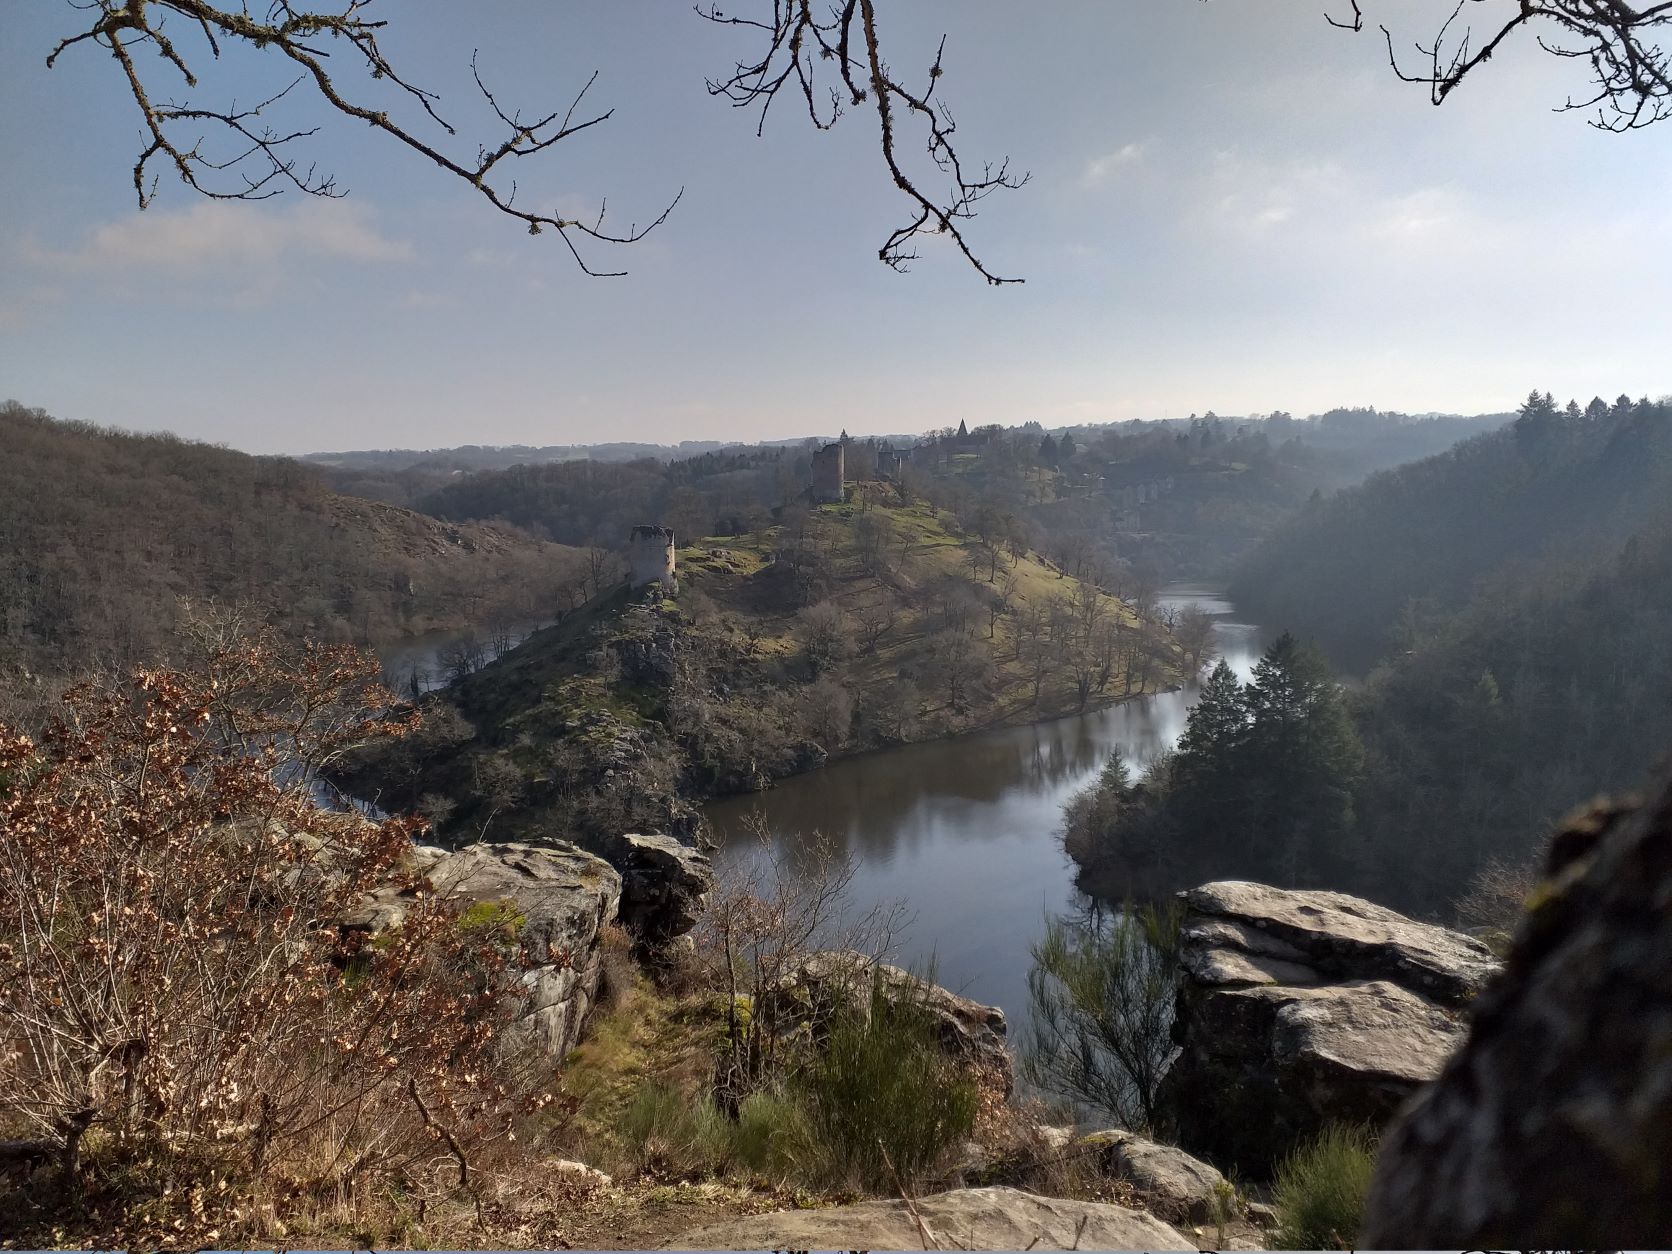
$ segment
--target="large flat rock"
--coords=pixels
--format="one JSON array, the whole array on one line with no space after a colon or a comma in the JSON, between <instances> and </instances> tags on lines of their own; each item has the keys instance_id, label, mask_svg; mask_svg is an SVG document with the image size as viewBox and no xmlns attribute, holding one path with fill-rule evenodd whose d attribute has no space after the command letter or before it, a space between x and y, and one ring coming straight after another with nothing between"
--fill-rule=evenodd
<instances>
[{"instance_id":1,"label":"large flat rock","mask_svg":"<svg viewBox=\"0 0 1672 1254\"><path fill-rule=\"evenodd\" d=\"M1500 965L1482 942L1450 929L1422 923L1368 901L1337 892L1280 889L1247 881L1220 881L1181 894L1193 919L1192 950L1201 955L1224 949L1245 959L1274 960L1284 965L1270 982L1299 983L1292 968L1308 969L1320 980L1388 980L1443 1005L1461 1006L1478 994Z\"/></svg>"},{"instance_id":2,"label":"large flat rock","mask_svg":"<svg viewBox=\"0 0 1672 1254\"><path fill-rule=\"evenodd\" d=\"M1181 982L1173 1030L1180 1049L1163 1084L1163 1103L1172 1131L1185 1149L1257 1175L1264 1173L1296 1143L1332 1122L1385 1124L1422 1085L1434 1079L1465 1038L1463 1010L1499 967L1490 952L1473 939L1341 893L1285 890L1239 880L1202 885L1181 895L1187 907L1180 945Z\"/></svg>"},{"instance_id":3,"label":"large flat rock","mask_svg":"<svg viewBox=\"0 0 1672 1254\"><path fill-rule=\"evenodd\" d=\"M1161 1220L1117 1205L1048 1198L1009 1187L952 1190L915 1201L916 1219L904 1200L872 1201L843 1206L759 1215L703 1227L673 1240L663 1248L693 1250L809 1250L813 1249L876 1250L963 1249L976 1250L1195 1250L1197 1246Z\"/></svg>"}]
</instances>

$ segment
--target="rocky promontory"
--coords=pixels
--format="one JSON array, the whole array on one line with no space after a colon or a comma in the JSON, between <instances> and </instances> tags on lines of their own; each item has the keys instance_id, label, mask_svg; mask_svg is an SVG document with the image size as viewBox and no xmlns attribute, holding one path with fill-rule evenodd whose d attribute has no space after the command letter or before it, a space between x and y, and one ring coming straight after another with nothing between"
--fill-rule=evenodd
<instances>
[{"instance_id":1,"label":"rocky promontory","mask_svg":"<svg viewBox=\"0 0 1672 1254\"><path fill-rule=\"evenodd\" d=\"M1180 1146L1224 1166L1262 1175L1292 1146L1332 1122L1384 1125L1419 1087L1435 1077L1466 1036L1465 1009L1498 968L1487 947L1455 931L1416 921L1362 899L1334 892L1285 890L1246 881L1204 884L1181 895L1187 911L1181 934L1181 981L1173 1032L1179 1051L1162 1086L1163 1109Z\"/></svg>"},{"instance_id":2,"label":"rocky promontory","mask_svg":"<svg viewBox=\"0 0 1672 1254\"><path fill-rule=\"evenodd\" d=\"M611 843L611 860L559 841L480 843L454 850L415 844L408 858L406 883L393 882L369 894L357 909L338 921L342 927L376 934L399 924L419 891L440 895L467 910L497 911L523 948L526 964L518 977L526 993L505 1043L512 1048L531 1048L560 1061L575 1046L598 991L602 966L600 932L609 924L620 923L638 944L652 949L691 930L713 881L707 857L668 836L628 834Z\"/></svg>"}]
</instances>

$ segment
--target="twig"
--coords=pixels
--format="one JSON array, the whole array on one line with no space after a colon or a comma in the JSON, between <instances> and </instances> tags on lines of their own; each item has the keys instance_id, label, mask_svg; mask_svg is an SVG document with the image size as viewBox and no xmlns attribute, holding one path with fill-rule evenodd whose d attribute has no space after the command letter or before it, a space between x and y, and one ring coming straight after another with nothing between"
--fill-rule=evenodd
<instances>
[{"instance_id":1,"label":"twig","mask_svg":"<svg viewBox=\"0 0 1672 1254\"><path fill-rule=\"evenodd\" d=\"M886 1149L879 1139L878 1146L885 1164L894 1180L901 1197L918 1230L924 1250L943 1248L922 1216L893 1163Z\"/></svg>"},{"instance_id":2,"label":"twig","mask_svg":"<svg viewBox=\"0 0 1672 1254\"><path fill-rule=\"evenodd\" d=\"M481 1198L472 1183L470 1165L462 1147L450 1129L435 1119L421 1096L416 1077L409 1077L407 1089L421 1116L425 1127L437 1133L445 1142L458 1167L459 1173L459 1186L469 1192L474 1203L478 1225L484 1222Z\"/></svg>"}]
</instances>

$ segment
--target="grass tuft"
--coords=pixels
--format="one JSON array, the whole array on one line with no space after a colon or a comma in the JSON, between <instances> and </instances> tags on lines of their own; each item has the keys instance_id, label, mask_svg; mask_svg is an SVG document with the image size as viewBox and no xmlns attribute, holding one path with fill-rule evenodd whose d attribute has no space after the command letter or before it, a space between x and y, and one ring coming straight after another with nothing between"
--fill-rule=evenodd
<instances>
[{"instance_id":1,"label":"grass tuft","mask_svg":"<svg viewBox=\"0 0 1672 1254\"><path fill-rule=\"evenodd\" d=\"M1317 1138L1298 1147L1279 1167L1275 1181L1273 1198L1280 1223L1273 1235L1275 1249L1353 1249L1361 1226L1365 1201L1373 1170L1376 1141L1371 1131L1360 1127L1335 1125L1326 1128Z\"/></svg>"}]
</instances>

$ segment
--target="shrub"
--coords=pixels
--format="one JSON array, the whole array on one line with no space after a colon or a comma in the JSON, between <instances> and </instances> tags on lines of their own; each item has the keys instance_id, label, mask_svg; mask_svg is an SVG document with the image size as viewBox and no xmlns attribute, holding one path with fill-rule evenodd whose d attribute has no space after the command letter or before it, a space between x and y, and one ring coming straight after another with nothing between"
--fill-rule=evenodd
<instances>
[{"instance_id":1,"label":"shrub","mask_svg":"<svg viewBox=\"0 0 1672 1254\"><path fill-rule=\"evenodd\" d=\"M341 1189L384 1172L425 1172L443 1143L463 1180L469 1152L507 1125L510 1099L496 1083L492 1045L509 943L461 924L452 908L425 896L373 944L334 925L375 885L395 876L416 824L319 811L308 792L315 771L349 747L405 730L386 715L391 699L372 683L378 664L345 647L283 655L267 638L206 641L199 665L75 689L39 742L0 725L0 1096L0 1124L27 1127L55 1152L66 1194L109 1189L147 1163L156 1177L199 1170L223 1181L279 1164L305 1187Z\"/></svg>"},{"instance_id":2,"label":"shrub","mask_svg":"<svg viewBox=\"0 0 1672 1254\"><path fill-rule=\"evenodd\" d=\"M1029 985L1035 1025L1022 1054L1024 1075L1039 1087L1110 1113L1131 1129L1155 1128L1159 1088L1173 1049L1171 1030L1178 979L1177 948L1183 913L1177 902L1158 907L1127 905L1104 920L1048 919L1044 938L1033 946Z\"/></svg>"},{"instance_id":3,"label":"shrub","mask_svg":"<svg viewBox=\"0 0 1672 1254\"><path fill-rule=\"evenodd\" d=\"M1275 1249L1351 1249L1357 1239L1374 1164L1375 1138L1366 1128L1332 1125L1313 1140L1298 1147L1280 1165L1275 1178L1273 1198L1280 1222L1273 1235Z\"/></svg>"},{"instance_id":4,"label":"shrub","mask_svg":"<svg viewBox=\"0 0 1672 1254\"><path fill-rule=\"evenodd\" d=\"M737 1164L753 1174L779 1182L799 1179L813 1173L818 1157L816 1141L804 1100L797 1094L761 1088L741 1102L732 1132L732 1154Z\"/></svg>"},{"instance_id":5,"label":"shrub","mask_svg":"<svg viewBox=\"0 0 1672 1254\"><path fill-rule=\"evenodd\" d=\"M778 1182L811 1180L824 1171L804 1100L794 1092L761 1089L743 1101L735 1118L728 1118L710 1095L693 1098L672 1084L653 1083L639 1090L623 1117L619 1131L627 1146L633 1168L692 1178L720 1175L733 1171Z\"/></svg>"},{"instance_id":6,"label":"shrub","mask_svg":"<svg viewBox=\"0 0 1672 1254\"><path fill-rule=\"evenodd\" d=\"M878 979L873 982L869 998L836 1014L826 1039L799 1079L828 1175L834 1181L873 1191L909 1190L935 1170L972 1131L978 1104L977 1085L956 1062L944 1053L924 1007L908 999L889 998Z\"/></svg>"},{"instance_id":7,"label":"shrub","mask_svg":"<svg viewBox=\"0 0 1672 1254\"><path fill-rule=\"evenodd\" d=\"M598 935L598 946L601 966L596 1006L602 1010L617 1009L632 996L638 977L638 967L633 957L633 941L626 929L620 925L612 923L601 928Z\"/></svg>"},{"instance_id":8,"label":"shrub","mask_svg":"<svg viewBox=\"0 0 1672 1254\"><path fill-rule=\"evenodd\" d=\"M673 1085L655 1083L642 1087L625 1113L620 1130L638 1170L656 1169L680 1176L700 1176L724 1171L732 1159L732 1135L728 1120L708 1095L695 1100Z\"/></svg>"}]
</instances>

